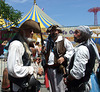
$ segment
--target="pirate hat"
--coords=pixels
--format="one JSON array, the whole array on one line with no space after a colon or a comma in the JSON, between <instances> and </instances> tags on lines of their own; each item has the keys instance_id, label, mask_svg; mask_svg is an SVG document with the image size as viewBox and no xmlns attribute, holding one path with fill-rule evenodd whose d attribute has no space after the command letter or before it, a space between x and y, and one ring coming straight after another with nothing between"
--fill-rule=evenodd
<instances>
[{"instance_id":1,"label":"pirate hat","mask_svg":"<svg viewBox=\"0 0 100 92\"><path fill-rule=\"evenodd\" d=\"M58 30L60 34L61 32L62 34L62 31L58 25L50 25L52 26L48 27L46 32L48 33L53 30Z\"/></svg>"},{"instance_id":2,"label":"pirate hat","mask_svg":"<svg viewBox=\"0 0 100 92\"><path fill-rule=\"evenodd\" d=\"M41 32L40 23L37 22L33 20L29 19L30 20L27 20L20 25L22 26L18 27L20 28L14 27L9 28L17 32L21 30L27 30L25 29L29 30L27 29L33 29L33 32L36 33L40 33Z\"/></svg>"}]
</instances>

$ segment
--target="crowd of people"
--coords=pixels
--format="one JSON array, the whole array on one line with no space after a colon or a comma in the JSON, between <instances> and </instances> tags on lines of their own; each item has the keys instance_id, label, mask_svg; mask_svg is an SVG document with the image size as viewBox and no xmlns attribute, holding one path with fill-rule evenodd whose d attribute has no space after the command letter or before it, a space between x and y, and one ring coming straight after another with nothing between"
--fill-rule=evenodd
<instances>
[{"instance_id":1,"label":"crowd of people","mask_svg":"<svg viewBox=\"0 0 100 92\"><path fill-rule=\"evenodd\" d=\"M40 46L40 42L38 42L34 39L33 38L33 34L36 33L41 33L41 29L39 23L29 19L30 20L26 20L24 23L23 22L19 28L13 27L10 28L17 33L16 34L9 42L8 49L7 63L8 75L10 82L10 88L11 92L40 92L41 85L40 81L37 80L37 78L45 73L45 80L45 84L50 92L90 92L91 88L92 88L91 83L91 79L90 77L93 71L93 69L95 64L95 60L96 58L99 62L100 60L98 50L95 44L92 40L91 38L92 32L88 26L80 26L75 29L73 36L76 43L80 43L77 46L73 47L73 44L66 38L59 34L63 33L62 32L61 28L57 25L52 25L48 27L46 32L50 35L46 38L43 44L43 46ZM42 56L44 56L44 61ZM43 61L45 63L42 65Z\"/></svg>"}]
</instances>

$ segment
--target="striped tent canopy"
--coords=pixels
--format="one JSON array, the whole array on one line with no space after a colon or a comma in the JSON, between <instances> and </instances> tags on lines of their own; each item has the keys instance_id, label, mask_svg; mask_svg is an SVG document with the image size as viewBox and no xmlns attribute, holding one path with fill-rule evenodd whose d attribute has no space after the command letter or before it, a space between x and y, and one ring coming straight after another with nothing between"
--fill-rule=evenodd
<instances>
[{"instance_id":1,"label":"striped tent canopy","mask_svg":"<svg viewBox=\"0 0 100 92\"><path fill-rule=\"evenodd\" d=\"M51 25L55 24L61 26L60 24L56 22L52 19L46 14L45 13L42 9L40 9L36 3L35 3L26 15L22 17L23 18L18 21L19 25L18 26L22 25L20 24L29 19L31 19L35 21L40 23L41 28L47 28ZM15 26L14 25L13 23L10 27L8 22L8 25L5 25L4 23L3 27L10 28L11 26Z\"/></svg>"},{"instance_id":2,"label":"striped tent canopy","mask_svg":"<svg viewBox=\"0 0 100 92\"><path fill-rule=\"evenodd\" d=\"M0 17L0 28L2 28L5 24L6 26L5 20Z\"/></svg>"},{"instance_id":3,"label":"striped tent canopy","mask_svg":"<svg viewBox=\"0 0 100 92\"><path fill-rule=\"evenodd\" d=\"M25 20L30 19L35 20L35 21L40 23L41 28L47 28L51 25L56 24L60 26L62 26L56 22L52 19L46 14L45 14L43 10L42 12L42 8L41 10L36 4L34 4L28 13L29 14L27 14L18 22L21 23L25 21Z\"/></svg>"}]
</instances>

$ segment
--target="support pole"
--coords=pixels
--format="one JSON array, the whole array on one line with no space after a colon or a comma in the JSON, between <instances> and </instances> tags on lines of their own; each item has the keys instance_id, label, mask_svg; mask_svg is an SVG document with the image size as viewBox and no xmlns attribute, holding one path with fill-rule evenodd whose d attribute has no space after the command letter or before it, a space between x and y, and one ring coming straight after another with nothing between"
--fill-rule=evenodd
<instances>
[{"instance_id":1,"label":"support pole","mask_svg":"<svg viewBox=\"0 0 100 92\"><path fill-rule=\"evenodd\" d=\"M34 0L34 4L36 4L36 0Z\"/></svg>"},{"instance_id":2,"label":"support pole","mask_svg":"<svg viewBox=\"0 0 100 92\"><path fill-rule=\"evenodd\" d=\"M94 25L98 25L97 16L97 12L94 12Z\"/></svg>"}]
</instances>

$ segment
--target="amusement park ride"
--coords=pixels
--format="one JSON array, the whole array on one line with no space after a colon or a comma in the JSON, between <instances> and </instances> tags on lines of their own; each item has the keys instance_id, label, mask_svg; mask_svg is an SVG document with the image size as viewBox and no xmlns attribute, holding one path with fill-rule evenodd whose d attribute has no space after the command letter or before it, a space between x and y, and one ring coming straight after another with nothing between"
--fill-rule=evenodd
<instances>
[{"instance_id":1,"label":"amusement park ride","mask_svg":"<svg viewBox=\"0 0 100 92\"><path fill-rule=\"evenodd\" d=\"M95 29L92 29L93 33L97 36L95 37L97 38L93 37L95 40L95 42L100 53L100 27L99 27ZM94 14L94 26L98 26L97 14L100 10L100 7L93 7L95 8L91 8L87 11L89 12L93 12Z\"/></svg>"},{"instance_id":2,"label":"amusement park ride","mask_svg":"<svg viewBox=\"0 0 100 92\"><path fill-rule=\"evenodd\" d=\"M95 8L91 8L87 11L89 12L93 12L94 14L94 25L98 25L97 16L97 12L99 12L100 11L100 7L93 7Z\"/></svg>"}]
</instances>

